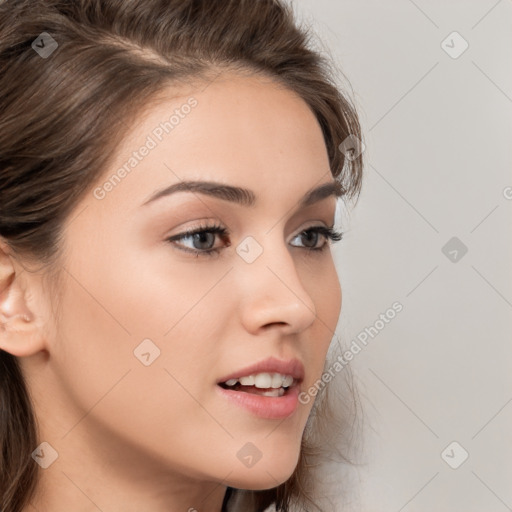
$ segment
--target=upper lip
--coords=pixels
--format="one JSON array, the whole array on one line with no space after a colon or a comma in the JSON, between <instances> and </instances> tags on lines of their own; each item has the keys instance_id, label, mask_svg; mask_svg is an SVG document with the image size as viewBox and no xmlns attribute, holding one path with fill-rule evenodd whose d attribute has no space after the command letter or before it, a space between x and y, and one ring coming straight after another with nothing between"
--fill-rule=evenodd
<instances>
[{"instance_id":1,"label":"upper lip","mask_svg":"<svg viewBox=\"0 0 512 512\"><path fill-rule=\"evenodd\" d=\"M246 376L253 375L259 373L279 373L283 375L291 375L296 381L301 382L304 378L304 365L298 359L280 360L274 357L271 357L233 372L219 380L218 384L223 383L231 379L237 379Z\"/></svg>"}]
</instances>

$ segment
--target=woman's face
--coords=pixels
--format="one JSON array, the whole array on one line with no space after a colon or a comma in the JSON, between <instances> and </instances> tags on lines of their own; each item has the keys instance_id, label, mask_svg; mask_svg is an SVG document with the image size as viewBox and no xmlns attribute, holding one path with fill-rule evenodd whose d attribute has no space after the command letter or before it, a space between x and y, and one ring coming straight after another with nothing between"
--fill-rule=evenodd
<instances>
[{"instance_id":1,"label":"woman's face","mask_svg":"<svg viewBox=\"0 0 512 512\"><path fill-rule=\"evenodd\" d=\"M87 476L89 483L104 471L114 473L166 474L251 489L272 488L289 478L297 463L301 438L313 402L300 404L296 396L320 379L326 354L336 326L341 306L341 292L329 245L315 251L329 242L321 233L300 234L312 228L333 226L337 199L332 193L306 206L300 204L311 190L333 181L321 128L304 101L288 90L262 77L225 73L206 86L169 91L141 117L109 169L79 203L65 224L61 313L47 341L48 358L32 379L46 440L59 451L61 464L80 453L80 465L98 468L96 474ZM222 188L155 194L167 188L193 181L247 189L249 193L222 192ZM217 226L226 232L187 236L182 233ZM282 377L295 378L294 384L281 396ZM225 381L245 377L250 378L228 390ZM266 372L280 388L260 390L272 385Z\"/></svg>"}]
</instances>

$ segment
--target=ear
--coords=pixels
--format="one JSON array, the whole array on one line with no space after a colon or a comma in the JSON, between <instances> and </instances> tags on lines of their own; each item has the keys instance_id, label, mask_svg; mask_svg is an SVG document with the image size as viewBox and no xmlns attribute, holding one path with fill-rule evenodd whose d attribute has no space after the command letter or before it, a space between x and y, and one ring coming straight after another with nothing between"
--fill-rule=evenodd
<instances>
[{"instance_id":1,"label":"ear","mask_svg":"<svg viewBox=\"0 0 512 512\"><path fill-rule=\"evenodd\" d=\"M27 301L28 297L34 297L32 288L37 286L39 280L37 276L26 270L22 266L14 256L9 246L1 236L0 238L0 349L19 357L27 356L37 353L45 348L44 338L39 319Z\"/></svg>"}]
</instances>

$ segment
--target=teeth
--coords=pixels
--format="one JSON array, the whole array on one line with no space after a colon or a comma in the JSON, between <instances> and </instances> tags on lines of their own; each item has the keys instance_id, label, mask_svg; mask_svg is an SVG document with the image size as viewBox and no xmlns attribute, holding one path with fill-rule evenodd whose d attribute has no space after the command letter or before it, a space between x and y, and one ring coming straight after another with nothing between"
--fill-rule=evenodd
<instances>
[{"instance_id":1,"label":"teeth","mask_svg":"<svg viewBox=\"0 0 512 512\"><path fill-rule=\"evenodd\" d=\"M288 387L292 384L294 379L293 378L293 377L288 375L284 377L282 385L284 387Z\"/></svg>"},{"instance_id":2,"label":"teeth","mask_svg":"<svg viewBox=\"0 0 512 512\"><path fill-rule=\"evenodd\" d=\"M290 387L294 380L292 376L278 373L267 373L261 373L243 377L236 379L230 379L224 383L229 387L235 386L239 381L242 386L254 386L261 389L273 388L278 390L284 387ZM267 396L274 396L273 394ZM281 395L274 395L277 396L283 396Z\"/></svg>"},{"instance_id":3,"label":"teeth","mask_svg":"<svg viewBox=\"0 0 512 512\"><path fill-rule=\"evenodd\" d=\"M277 389L273 389L270 391L266 391L262 393L262 396L273 397L280 397L284 395L285 391L282 387L281 387Z\"/></svg>"},{"instance_id":4,"label":"teeth","mask_svg":"<svg viewBox=\"0 0 512 512\"><path fill-rule=\"evenodd\" d=\"M260 373L255 376L255 381L254 385L258 388L270 388L272 384L272 378L271 374L267 373Z\"/></svg>"},{"instance_id":5,"label":"teeth","mask_svg":"<svg viewBox=\"0 0 512 512\"><path fill-rule=\"evenodd\" d=\"M255 384L255 376L253 375L249 376L248 376L240 378L239 381L242 385L247 386L251 386Z\"/></svg>"},{"instance_id":6,"label":"teeth","mask_svg":"<svg viewBox=\"0 0 512 512\"><path fill-rule=\"evenodd\" d=\"M283 377L282 375L278 373L274 373L272 376L272 378L271 387L277 389L277 388L281 388L283 383Z\"/></svg>"}]
</instances>

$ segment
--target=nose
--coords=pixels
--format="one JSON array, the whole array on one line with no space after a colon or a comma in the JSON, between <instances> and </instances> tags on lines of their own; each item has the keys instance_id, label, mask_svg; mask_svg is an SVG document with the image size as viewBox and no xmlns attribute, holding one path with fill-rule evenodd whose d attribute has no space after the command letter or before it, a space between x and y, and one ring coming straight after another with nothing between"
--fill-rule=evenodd
<instances>
[{"instance_id":1,"label":"nose","mask_svg":"<svg viewBox=\"0 0 512 512\"><path fill-rule=\"evenodd\" d=\"M242 258L237 262L236 271L236 279L240 300L242 322L247 330L253 334L257 334L270 328L280 329L282 335L299 333L307 329L315 320L317 315L315 304L309 292L305 288L297 269L297 265L292 253L282 239L266 237L265 241L261 246L262 252L255 260L249 263Z\"/></svg>"}]
</instances>

